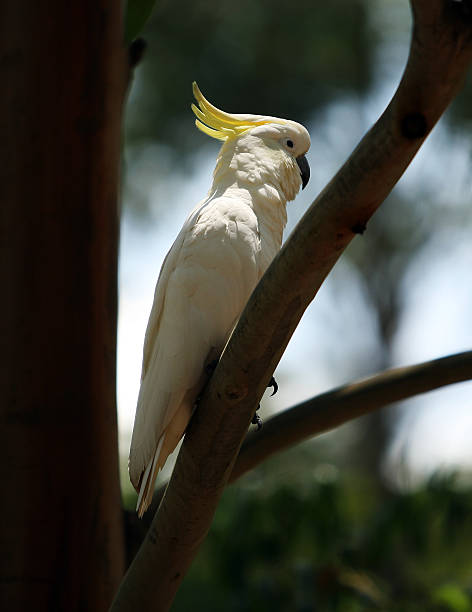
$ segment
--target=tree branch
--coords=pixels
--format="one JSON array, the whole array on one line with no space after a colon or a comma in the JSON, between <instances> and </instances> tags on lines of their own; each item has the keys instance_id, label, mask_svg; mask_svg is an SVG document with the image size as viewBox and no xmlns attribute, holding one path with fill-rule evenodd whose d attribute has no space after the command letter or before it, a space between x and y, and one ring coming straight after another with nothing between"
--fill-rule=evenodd
<instances>
[{"instance_id":1,"label":"tree branch","mask_svg":"<svg viewBox=\"0 0 472 612\"><path fill-rule=\"evenodd\" d=\"M362 380L342 386L312 398L277 414L265 422L262 430L249 433L242 446L228 482L233 482L273 454L311 437L333 429L349 421L385 406L451 384L472 380L472 351L461 353L406 367L392 369Z\"/></svg>"},{"instance_id":2,"label":"tree branch","mask_svg":"<svg viewBox=\"0 0 472 612\"><path fill-rule=\"evenodd\" d=\"M362 232L368 220L394 186L461 85L472 56L472 24L470 14L470 2L455 2L451 0L412 0L414 23L409 59L401 82L389 106L337 174L311 206L253 293L223 354L189 427L167 490L145 539L121 586L111 610L168 610L179 585L209 528L219 499L228 480L254 410L300 318L339 257L356 233Z\"/></svg>"},{"instance_id":3,"label":"tree branch","mask_svg":"<svg viewBox=\"0 0 472 612\"><path fill-rule=\"evenodd\" d=\"M263 429L259 431L252 430L245 438L227 483L233 482L274 454L310 438L333 429L354 419L396 402L406 399L456 383L472 380L472 350L410 366L395 368L339 387L311 398L299 404L286 409L265 420ZM167 480L156 491L149 511L156 512L168 484ZM143 519L146 525L146 515Z\"/></svg>"}]
</instances>

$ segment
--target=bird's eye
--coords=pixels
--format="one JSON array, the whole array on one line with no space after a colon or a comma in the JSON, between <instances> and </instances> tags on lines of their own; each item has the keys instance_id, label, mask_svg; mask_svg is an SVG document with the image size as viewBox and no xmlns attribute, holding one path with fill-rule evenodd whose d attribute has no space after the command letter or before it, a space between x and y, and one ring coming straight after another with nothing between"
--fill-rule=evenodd
<instances>
[{"instance_id":1,"label":"bird's eye","mask_svg":"<svg viewBox=\"0 0 472 612\"><path fill-rule=\"evenodd\" d=\"M294 146L294 144L292 140L288 139L287 138L286 145L289 148L293 148Z\"/></svg>"}]
</instances>

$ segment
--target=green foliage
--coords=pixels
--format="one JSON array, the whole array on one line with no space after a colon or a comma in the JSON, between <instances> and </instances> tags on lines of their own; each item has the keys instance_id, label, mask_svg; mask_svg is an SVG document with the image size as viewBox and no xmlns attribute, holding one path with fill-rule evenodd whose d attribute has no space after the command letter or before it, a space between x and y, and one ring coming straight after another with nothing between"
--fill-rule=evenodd
<instances>
[{"instance_id":1,"label":"green foliage","mask_svg":"<svg viewBox=\"0 0 472 612\"><path fill-rule=\"evenodd\" d=\"M173 610L204 609L208 611L290 611L354 612L368 610L449 612L464 612L472 609L472 559L470 555L472 532L472 490L459 490L452 479L433 479L423 488L411 493L381 493L365 480L351 474L344 479L327 479L314 477L311 483L300 481L274 488L266 488L256 481L227 491L217 512L212 529L178 595Z\"/></svg>"},{"instance_id":2,"label":"green foliage","mask_svg":"<svg viewBox=\"0 0 472 612\"><path fill-rule=\"evenodd\" d=\"M465 591L455 584L444 584L433 592L433 601L438 605L443 607L443 609L449 610L452 612L467 612L471 610L472 606L472 599Z\"/></svg>"},{"instance_id":3,"label":"green foliage","mask_svg":"<svg viewBox=\"0 0 472 612\"><path fill-rule=\"evenodd\" d=\"M126 4L126 10L124 23L125 33L125 42L129 44L131 42L139 35L150 17L155 4L155 0L128 0Z\"/></svg>"}]
</instances>

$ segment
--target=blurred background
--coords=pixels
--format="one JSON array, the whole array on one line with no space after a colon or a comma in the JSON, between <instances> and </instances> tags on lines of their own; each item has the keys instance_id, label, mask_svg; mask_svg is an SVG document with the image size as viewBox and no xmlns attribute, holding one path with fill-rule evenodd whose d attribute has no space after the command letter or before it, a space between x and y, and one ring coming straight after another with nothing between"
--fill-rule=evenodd
<instances>
[{"instance_id":1,"label":"blurred background","mask_svg":"<svg viewBox=\"0 0 472 612\"><path fill-rule=\"evenodd\" d=\"M118 349L118 392L123 496L129 508L135 502L125 469L140 377L143 338L161 264L191 207L208 192L219 144L196 130L190 109L192 80L196 80L207 99L228 112L265 114L290 118L306 124L313 141L308 157L312 173L309 185L288 208L287 235L385 107L398 83L408 52L411 18L407 0L336 0L329 3L239 0L176 1L160 0L142 34L149 46L136 71L127 106L120 269L120 303ZM305 443L266 462L226 492L208 538L181 589L173 609L184 610L195 601L206 610L472 610L472 560L470 556L472 528L472 383L463 383L398 404ZM336 386L390 367L409 364L472 348L472 172L472 77L434 131L390 197L339 261L303 318L277 370L278 395L262 402L262 417ZM169 476L171 461L162 476Z\"/></svg>"}]
</instances>

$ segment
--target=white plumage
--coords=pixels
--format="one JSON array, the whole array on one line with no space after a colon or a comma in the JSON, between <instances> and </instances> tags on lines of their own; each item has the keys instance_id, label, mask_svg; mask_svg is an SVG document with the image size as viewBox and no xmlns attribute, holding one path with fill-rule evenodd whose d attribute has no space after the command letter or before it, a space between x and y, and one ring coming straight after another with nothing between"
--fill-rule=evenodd
<instances>
[{"instance_id":1,"label":"white plumage","mask_svg":"<svg viewBox=\"0 0 472 612\"><path fill-rule=\"evenodd\" d=\"M292 121L255 115L234 115L220 111L209 103L194 83L194 93L200 107L191 106L197 116L197 127L209 135L224 141L218 157L213 183L208 196L195 207L188 217L165 259L158 279L144 343L142 375L129 458L130 479L139 494L137 508L141 517L152 499L154 484L158 472L183 435L192 413L196 398L206 380L205 366L219 357L252 291L281 246L283 229L286 223L286 202L292 200L309 178L309 168L304 156L310 145L309 134L303 126Z\"/></svg>"}]
</instances>

